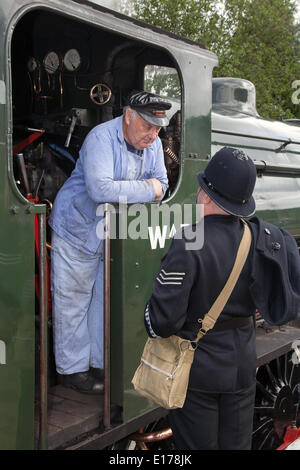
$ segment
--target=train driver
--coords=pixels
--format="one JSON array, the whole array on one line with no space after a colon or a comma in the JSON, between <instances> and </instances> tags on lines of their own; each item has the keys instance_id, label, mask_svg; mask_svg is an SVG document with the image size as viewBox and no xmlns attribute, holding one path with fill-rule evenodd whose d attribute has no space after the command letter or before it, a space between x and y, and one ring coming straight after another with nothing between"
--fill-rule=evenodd
<instances>
[{"instance_id":1,"label":"train driver","mask_svg":"<svg viewBox=\"0 0 300 470\"><path fill-rule=\"evenodd\" d=\"M52 229L51 280L54 338L54 349L57 372L62 375L64 385L85 393L96 394L103 392L103 259L103 243L96 230L101 216L96 215L99 204L107 202L118 203L121 197L126 199L128 203L144 203L162 199L168 186L167 176L161 142L158 134L162 126L168 126L166 111L172 104L157 95L141 91L132 93L129 99L129 106L125 108L123 115L94 127L84 141L74 170L57 195L49 222Z\"/></svg>"}]
</instances>

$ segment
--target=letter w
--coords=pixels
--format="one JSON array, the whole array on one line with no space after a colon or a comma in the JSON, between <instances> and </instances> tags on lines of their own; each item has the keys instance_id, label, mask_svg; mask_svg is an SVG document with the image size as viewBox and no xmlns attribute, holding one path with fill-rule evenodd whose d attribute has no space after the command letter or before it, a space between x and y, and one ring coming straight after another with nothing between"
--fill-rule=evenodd
<instances>
[{"instance_id":1,"label":"letter w","mask_svg":"<svg viewBox=\"0 0 300 470\"><path fill-rule=\"evenodd\" d=\"M6 364L6 346L4 342L5 341L0 340L0 365Z\"/></svg>"},{"instance_id":2,"label":"letter w","mask_svg":"<svg viewBox=\"0 0 300 470\"><path fill-rule=\"evenodd\" d=\"M158 240L160 248L164 248L167 232L168 225L164 225L162 229L162 234L160 226L156 226L155 229L155 233L153 233L153 229L152 227L148 227L149 234L151 247L152 249L156 249Z\"/></svg>"}]
</instances>

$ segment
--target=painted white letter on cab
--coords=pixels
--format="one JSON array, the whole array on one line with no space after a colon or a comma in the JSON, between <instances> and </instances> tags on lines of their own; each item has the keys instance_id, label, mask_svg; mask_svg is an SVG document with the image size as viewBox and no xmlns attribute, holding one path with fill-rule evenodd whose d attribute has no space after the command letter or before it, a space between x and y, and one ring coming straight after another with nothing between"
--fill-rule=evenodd
<instances>
[{"instance_id":1,"label":"painted white letter on cab","mask_svg":"<svg viewBox=\"0 0 300 470\"><path fill-rule=\"evenodd\" d=\"M0 365L2 365L6 364L6 346L4 341L0 340Z\"/></svg>"}]
</instances>

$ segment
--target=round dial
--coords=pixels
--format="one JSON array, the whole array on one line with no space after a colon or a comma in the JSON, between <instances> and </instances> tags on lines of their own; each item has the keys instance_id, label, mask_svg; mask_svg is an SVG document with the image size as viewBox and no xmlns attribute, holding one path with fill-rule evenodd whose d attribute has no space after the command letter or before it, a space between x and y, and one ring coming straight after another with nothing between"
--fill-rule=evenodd
<instances>
[{"instance_id":1,"label":"round dial","mask_svg":"<svg viewBox=\"0 0 300 470\"><path fill-rule=\"evenodd\" d=\"M58 70L60 63L59 57L57 53L53 51L48 52L45 57L43 62L45 69L47 73L52 74L56 72Z\"/></svg>"},{"instance_id":2,"label":"round dial","mask_svg":"<svg viewBox=\"0 0 300 470\"><path fill-rule=\"evenodd\" d=\"M36 59L33 57L29 57L28 61L27 62L27 67L29 71L29 72L33 72L38 67L38 63Z\"/></svg>"},{"instance_id":3,"label":"round dial","mask_svg":"<svg viewBox=\"0 0 300 470\"><path fill-rule=\"evenodd\" d=\"M81 58L79 53L77 49L70 49L65 53L64 60L63 60L65 68L69 71L74 71L78 70L81 64Z\"/></svg>"}]
</instances>

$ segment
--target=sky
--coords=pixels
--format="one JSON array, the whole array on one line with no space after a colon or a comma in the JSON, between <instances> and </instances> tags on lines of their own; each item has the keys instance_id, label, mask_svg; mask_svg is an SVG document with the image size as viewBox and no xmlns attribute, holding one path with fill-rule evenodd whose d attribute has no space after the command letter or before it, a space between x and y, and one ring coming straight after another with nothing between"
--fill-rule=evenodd
<instances>
[{"instance_id":1,"label":"sky","mask_svg":"<svg viewBox=\"0 0 300 470\"><path fill-rule=\"evenodd\" d=\"M114 9L118 11L120 6L121 0L89 0L91 1L97 4L97 3L112 9ZM298 22L299 21L300 23L300 0L296 0L296 2L298 6L298 11L296 17ZM127 1L130 3L130 0Z\"/></svg>"},{"instance_id":2,"label":"sky","mask_svg":"<svg viewBox=\"0 0 300 470\"><path fill-rule=\"evenodd\" d=\"M297 16L298 21L300 21L300 0L296 0L296 2L298 5L298 12L296 18Z\"/></svg>"}]
</instances>

